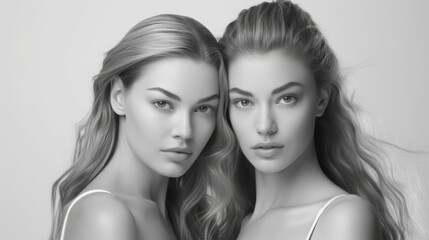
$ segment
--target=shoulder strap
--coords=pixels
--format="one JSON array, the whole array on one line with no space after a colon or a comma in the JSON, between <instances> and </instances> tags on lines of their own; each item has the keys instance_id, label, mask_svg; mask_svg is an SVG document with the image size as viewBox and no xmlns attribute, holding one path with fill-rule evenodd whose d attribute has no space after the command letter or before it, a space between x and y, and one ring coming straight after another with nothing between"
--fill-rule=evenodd
<instances>
[{"instance_id":1,"label":"shoulder strap","mask_svg":"<svg viewBox=\"0 0 429 240\"><path fill-rule=\"evenodd\" d=\"M338 195L332 198L328 201L326 203L318 212L315 219L314 220L309 232L306 238L306 240L310 240L311 237L320 218L326 208L333 202L337 199L341 197L346 196L346 194L341 194L343 195Z\"/></svg>"},{"instance_id":2,"label":"shoulder strap","mask_svg":"<svg viewBox=\"0 0 429 240\"><path fill-rule=\"evenodd\" d=\"M77 202L77 201L86 196L93 193L104 193L113 194L110 192L105 190L99 189L94 189L83 193L74 198L68 209L64 218L62 230L61 231L60 240L63 240L65 232L66 225L68 217L72 208Z\"/></svg>"}]
</instances>

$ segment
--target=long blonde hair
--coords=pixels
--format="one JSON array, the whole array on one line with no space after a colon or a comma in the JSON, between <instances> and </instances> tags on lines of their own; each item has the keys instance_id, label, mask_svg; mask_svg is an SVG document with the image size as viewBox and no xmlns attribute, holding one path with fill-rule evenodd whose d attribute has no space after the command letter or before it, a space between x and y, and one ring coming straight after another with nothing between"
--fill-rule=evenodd
<instances>
[{"instance_id":1,"label":"long blonde hair","mask_svg":"<svg viewBox=\"0 0 429 240\"><path fill-rule=\"evenodd\" d=\"M344 92L337 58L310 15L297 5L288 1L270 2L265 2L242 11L236 20L229 24L220 42L227 66L238 57L244 53L264 53L277 49L282 49L305 61L315 76L317 88L330 88L330 98L324 116L317 118L314 136L317 155L323 172L336 184L347 192L358 195L368 200L374 207L381 229L382 239L391 240L404 239L405 221L408 215L404 196L401 192L386 175L380 164L382 153L379 142L364 132L356 120L357 108L347 97ZM240 216L246 215L253 210L255 203L255 189L254 170L240 151L236 142L237 167L238 183L242 191L236 193L244 195L241 204L244 209Z\"/></svg>"},{"instance_id":2,"label":"long blonde hair","mask_svg":"<svg viewBox=\"0 0 429 240\"><path fill-rule=\"evenodd\" d=\"M159 15L144 20L134 26L114 48L107 52L100 72L94 79L93 85L94 99L91 111L78 128L76 144L72 165L52 186L52 198L53 218L50 239L54 240L59 238L65 215L65 206L73 200L104 168L108 163L114 150L118 133L118 117L112 110L109 99L112 81L118 77L123 81L125 87L129 87L148 63L170 57L184 57L204 61L215 66L219 73L220 99L215 130L208 144L193 166L181 177L169 181L166 204L169 216L178 239L197 239L220 235L221 229L217 227L215 210L229 204L228 200L221 202L213 202L207 192L208 181L218 178L225 179L224 174L216 169L215 163L226 162L221 157L229 154L228 149L225 145L232 134L227 126L224 115L227 107L225 95L228 91L223 60L217 41L207 28L192 18L175 15ZM210 190L219 195L224 193L223 186L214 185Z\"/></svg>"}]
</instances>

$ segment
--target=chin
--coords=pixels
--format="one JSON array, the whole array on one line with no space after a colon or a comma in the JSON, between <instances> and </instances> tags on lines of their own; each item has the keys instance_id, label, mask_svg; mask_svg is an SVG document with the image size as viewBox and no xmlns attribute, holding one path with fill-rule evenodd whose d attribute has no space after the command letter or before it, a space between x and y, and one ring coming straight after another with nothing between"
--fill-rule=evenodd
<instances>
[{"instance_id":1,"label":"chin","mask_svg":"<svg viewBox=\"0 0 429 240\"><path fill-rule=\"evenodd\" d=\"M291 165L291 163L282 161L279 159L255 159L252 161L250 161L257 171L265 173L275 173L280 172L287 168L287 167Z\"/></svg>"},{"instance_id":2,"label":"chin","mask_svg":"<svg viewBox=\"0 0 429 240\"><path fill-rule=\"evenodd\" d=\"M167 177L175 178L183 176L187 171L187 170L191 167L183 164L171 163L169 163L167 167L166 165L159 173L164 176Z\"/></svg>"}]
</instances>

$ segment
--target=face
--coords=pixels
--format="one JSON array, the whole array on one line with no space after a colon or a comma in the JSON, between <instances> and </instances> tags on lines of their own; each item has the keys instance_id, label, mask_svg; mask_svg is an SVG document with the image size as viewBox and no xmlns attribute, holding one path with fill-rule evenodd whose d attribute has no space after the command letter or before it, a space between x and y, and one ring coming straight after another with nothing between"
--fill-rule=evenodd
<instances>
[{"instance_id":1,"label":"face","mask_svg":"<svg viewBox=\"0 0 429 240\"><path fill-rule=\"evenodd\" d=\"M246 55L239 57L231 63L229 71L230 91L230 103L229 110L231 123L243 153L256 169L263 172L277 172L282 171L298 159L313 143L315 119L324 111L316 86L314 78L310 70L301 62L280 51L272 51L268 53L257 55Z\"/></svg>"},{"instance_id":2,"label":"face","mask_svg":"<svg viewBox=\"0 0 429 240\"><path fill-rule=\"evenodd\" d=\"M215 67L204 62L183 58L168 58L146 65L140 77L124 93L124 108L126 136L127 142L136 157L147 166L162 175L170 177L178 177L184 174L198 157L211 136L215 127L216 111L219 99L218 75Z\"/></svg>"}]
</instances>

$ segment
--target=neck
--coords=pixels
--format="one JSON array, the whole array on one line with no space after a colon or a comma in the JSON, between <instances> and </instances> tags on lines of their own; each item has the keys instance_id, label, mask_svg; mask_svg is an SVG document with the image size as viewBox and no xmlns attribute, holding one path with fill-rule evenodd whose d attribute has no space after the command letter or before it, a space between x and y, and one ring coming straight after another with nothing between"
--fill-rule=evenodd
<instances>
[{"instance_id":1,"label":"neck","mask_svg":"<svg viewBox=\"0 0 429 240\"><path fill-rule=\"evenodd\" d=\"M112 157L107 165L93 182L96 187L104 189L123 196L134 198L139 198L152 201L156 203L163 217L167 218L165 205L169 178L154 171L145 164L133 151L128 144L124 133L123 124L120 125L116 147Z\"/></svg>"},{"instance_id":2,"label":"neck","mask_svg":"<svg viewBox=\"0 0 429 240\"><path fill-rule=\"evenodd\" d=\"M255 169L256 185L256 199L255 208L252 216L253 220L263 215L269 210L275 208L295 207L316 202L325 199L328 194L332 194L332 183L326 176L321 169L318 161L314 145L313 143L304 151L305 152L289 166L279 172L271 173L262 172Z\"/></svg>"}]
</instances>

